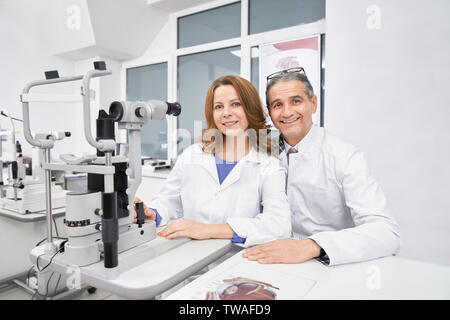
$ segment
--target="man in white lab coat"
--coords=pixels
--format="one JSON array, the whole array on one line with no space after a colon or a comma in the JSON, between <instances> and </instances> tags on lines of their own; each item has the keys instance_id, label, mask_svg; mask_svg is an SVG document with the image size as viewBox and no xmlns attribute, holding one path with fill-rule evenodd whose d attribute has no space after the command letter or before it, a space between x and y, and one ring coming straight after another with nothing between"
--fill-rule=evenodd
<instances>
[{"instance_id":1,"label":"man in white lab coat","mask_svg":"<svg viewBox=\"0 0 450 320\"><path fill-rule=\"evenodd\" d=\"M399 232L397 223L389 213L385 196L377 182L369 170L363 153L350 144L341 140L323 128L312 123L312 115L317 110L317 99L302 67L283 71L269 76L266 94L269 113L275 126L280 132L280 158L282 163L288 170L288 174L286 190L292 213L292 227L294 238L274 241L247 249L243 255L250 260L256 260L261 263L299 263L315 258L327 265L335 265L362 261L395 254L399 247Z\"/></svg>"}]
</instances>

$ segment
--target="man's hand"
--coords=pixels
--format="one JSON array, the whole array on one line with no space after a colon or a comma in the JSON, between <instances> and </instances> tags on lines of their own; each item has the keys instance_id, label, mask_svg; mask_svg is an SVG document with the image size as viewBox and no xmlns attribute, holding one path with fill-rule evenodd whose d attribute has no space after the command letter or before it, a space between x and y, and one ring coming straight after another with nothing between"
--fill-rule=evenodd
<instances>
[{"instance_id":1,"label":"man's hand","mask_svg":"<svg viewBox=\"0 0 450 320\"><path fill-rule=\"evenodd\" d=\"M172 239L182 237L186 237L199 240L203 240L211 238L209 231L209 225L192 221L188 219L183 219L174 222L164 229L158 233L158 235L167 239Z\"/></svg>"},{"instance_id":2,"label":"man's hand","mask_svg":"<svg viewBox=\"0 0 450 320\"><path fill-rule=\"evenodd\" d=\"M308 238L303 240L291 239L285 239L277 240L249 248L242 255L249 260L256 261L263 264L286 263L301 263L319 256L320 254L320 246L313 240Z\"/></svg>"},{"instance_id":3,"label":"man's hand","mask_svg":"<svg viewBox=\"0 0 450 320\"><path fill-rule=\"evenodd\" d=\"M144 207L145 219L147 220L151 220L155 221L156 219L156 214L153 210L149 209L144 203ZM135 196L134 203L135 204L142 201L140 198L136 197ZM137 214L135 209L134 212L134 223L137 223Z\"/></svg>"}]
</instances>

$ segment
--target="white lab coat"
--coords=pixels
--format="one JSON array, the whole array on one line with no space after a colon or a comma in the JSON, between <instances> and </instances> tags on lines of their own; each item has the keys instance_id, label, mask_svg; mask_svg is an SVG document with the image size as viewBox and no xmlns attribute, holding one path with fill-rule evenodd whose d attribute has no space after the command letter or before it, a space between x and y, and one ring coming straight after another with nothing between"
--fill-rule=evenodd
<instances>
[{"instance_id":1,"label":"white lab coat","mask_svg":"<svg viewBox=\"0 0 450 320\"><path fill-rule=\"evenodd\" d=\"M280 154L281 164L288 169L287 193L292 213L293 234L300 238L309 237L318 243L325 251L329 259L329 265L334 265L362 261L395 254L399 247L399 234L398 225L389 212L385 196L377 182L369 170L363 153L350 144L344 142L317 125L313 125L312 129L297 146L298 153L289 154L289 166L286 157L289 146Z\"/></svg>"},{"instance_id":2,"label":"white lab coat","mask_svg":"<svg viewBox=\"0 0 450 320\"><path fill-rule=\"evenodd\" d=\"M286 171L280 164L277 158L252 150L238 162L221 184L219 184L218 175L214 155L203 152L200 144L194 144L185 150L178 158L174 167L169 175L165 187L147 205L151 208L155 208L162 218L161 225L165 225L169 220L183 217L200 223L221 224L228 223L235 233L242 238L246 238L245 247L291 236L291 214L285 191Z\"/></svg>"}]
</instances>

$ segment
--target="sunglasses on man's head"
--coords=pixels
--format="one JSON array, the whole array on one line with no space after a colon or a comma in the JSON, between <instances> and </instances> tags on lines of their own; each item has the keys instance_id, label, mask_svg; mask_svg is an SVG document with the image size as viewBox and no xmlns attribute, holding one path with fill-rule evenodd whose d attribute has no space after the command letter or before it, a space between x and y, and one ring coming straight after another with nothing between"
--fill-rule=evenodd
<instances>
[{"instance_id":1,"label":"sunglasses on man's head","mask_svg":"<svg viewBox=\"0 0 450 320\"><path fill-rule=\"evenodd\" d=\"M280 71L273 73L268 76L267 77L267 82L272 79L280 75L293 72L296 73L300 73L305 75L306 77L306 73L305 70L301 67L294 67L296 68L292 68Z\"/></svg>"}]
</instances>

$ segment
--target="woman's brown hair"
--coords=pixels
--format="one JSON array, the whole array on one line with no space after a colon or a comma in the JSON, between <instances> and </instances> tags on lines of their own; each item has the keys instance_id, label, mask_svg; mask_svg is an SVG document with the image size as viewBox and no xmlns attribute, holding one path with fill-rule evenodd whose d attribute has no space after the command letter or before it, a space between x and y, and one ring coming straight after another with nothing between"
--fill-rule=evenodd
<instances>
[{"instance_id":1,"label":"woman's brown hair","mask_svg":"<svg viewBox=\"0 0 450 320\"><path fill-rule=\"evenodd\" d=\"M250 142L257 145L252 145L259 151L264 151L270 154L271 152L271 141L269 137L270 130L270 126L265 124L265 117L262 104L258 93L255 87L247 80L238 76L232 75L226 75L215 80L210 86L207 92L205 103L205 116L207 124L207 128L203 132L202 137L203 151L210 153L213 153L215 148L214 143L215 138L211 137L207 134L208 130L213 129L217 132L218 130L214 120L214 93L217 88L224 85L229 85L233 86L237 93L249 124L248 129L254 129L248 131L250 135L257 135L255 136L250 136Z\"/></svg>"}]
</instances>

